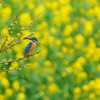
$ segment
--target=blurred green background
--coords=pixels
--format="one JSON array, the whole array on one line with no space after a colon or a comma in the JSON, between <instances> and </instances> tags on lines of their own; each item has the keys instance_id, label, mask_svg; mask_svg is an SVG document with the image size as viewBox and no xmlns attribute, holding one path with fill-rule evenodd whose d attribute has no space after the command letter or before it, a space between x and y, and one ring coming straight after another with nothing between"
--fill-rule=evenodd
<instances>
[{"instance_id":1,"label":"blurred green background","mask_svg":"<svg viewBox=\"0 0 100 100\"><path fill-rule=\"evenodd\" d=\"M9 73L7 72L0 72L0 100L100 100L100 0L1 0L0 7L0 49L5 39L5 37L8 33L8 29L13 21L15 20L16 15L18 15L18 19L17 23L14 27L13 33L9 37L7 43L9 43L16 35L16 34L20 32L21 28L29 24L30 21L33 20L41 11L41 14L37 20L31 25L30 25L28 30L25 30L21 37L17 40L22 40L23 38L31 33L35 32L34 36L38 38L38 43L34 51L40 50L42 51L38 54L25 60L20 62L10 63L7 65L0 65L0 69L6 68L6 69L10 68L21 67L30 64L30 67L25 69L20 70L15 70ZM24 56L24 50L26 46L30 41L26 40L17 45L12 48L0 53L0 63L5 59L9 60L10 58L15 59L19 58Z\"/></svg>"}]
</instances>

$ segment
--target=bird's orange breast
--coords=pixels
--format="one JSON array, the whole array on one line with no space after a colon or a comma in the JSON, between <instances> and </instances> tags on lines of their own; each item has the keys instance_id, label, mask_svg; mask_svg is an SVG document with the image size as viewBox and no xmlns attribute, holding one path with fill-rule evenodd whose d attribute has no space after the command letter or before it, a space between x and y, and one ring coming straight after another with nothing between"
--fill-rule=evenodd
<instances>
[{"instance_id":1,"label":"bird's orange breast","mask_svg":"<svg viewBox=\"0 0 100 100\"><path fill-rule=\"evenodd\" d=\"M31 48L30 48L29 52L32 52L35 47L36 47L36 43L32 42Z\"/></svg>"}]
</instances>

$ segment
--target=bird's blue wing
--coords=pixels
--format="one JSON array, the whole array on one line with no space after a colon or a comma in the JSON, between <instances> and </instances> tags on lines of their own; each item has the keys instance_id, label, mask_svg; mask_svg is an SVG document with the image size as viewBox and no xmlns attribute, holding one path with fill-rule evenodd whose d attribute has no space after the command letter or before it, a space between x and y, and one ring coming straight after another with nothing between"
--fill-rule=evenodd
<instances>
[{"instance_id":1,"label":"bird's blue wing","mask_svg":"<svg viewBox=\"0 0 100 100\"><path fill-rule=\"evenodd\" d=\"M31 41L26 47L24 53L25 54L27 54L29 51L31 47L32 43Z\"/></svg>"}]
</instances>

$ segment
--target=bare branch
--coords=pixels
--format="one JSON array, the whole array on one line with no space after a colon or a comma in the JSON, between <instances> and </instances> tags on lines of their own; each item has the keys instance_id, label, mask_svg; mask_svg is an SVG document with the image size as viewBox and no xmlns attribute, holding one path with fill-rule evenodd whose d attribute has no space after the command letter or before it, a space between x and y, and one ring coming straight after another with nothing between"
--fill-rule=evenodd
<instances>
[{"instance_id":1,"label":"bare branch","mask_svg":"<svg viewBox=\"0 0 100 100\"><path fill-rule=\"evenodd\" d=\"M16 70L22 70L22 69L30 67L30 65L28 63L27 65L19 68L15 67L14 69L10 68L9 69L3 68L5 69L0 70L0 72L8 72Z\"/></svg>"},{"instance_id":2,"label":"bare branch","mask_svg":"<svg viewBox=\"0 0 100 100\"><path fill-rule=\"evenodd\" d=\"M38 51L34 53L26 58L25 57L12 60L11 60L0 62L0 64L6 64L19 61L26 59L29 57L39 53L40 52L42 51Z\"/></svg>"},{"instance_id":3,"label":"bare branch","mask_svg":"<svg viewBox=\"0 0 100 100\"><path fill-rule=\"evenodd\" d=\"M26 40L24 38L20 41L18 41L14 42L14 41L3 48L2 49L0 52L0 53L5 50L8 49L10 49L14 46L22 42L24 41L22 40ZM32 37L30 36L34 35L34 31L33 33L28 35L27 37Z\"/></svg>"},{"instance_id":4,"label":"bare branch","mask_svg":"<svg viewBox=\"0 0 100 100\"><path fill-rule=\"evenodd\" d=\"M17 21L18 16L17 15L15 21L11 24L11 28L8 29L10 35L12 32L12 31L14 28L13 29L14 25L18 22ZM1 45L1 50L0 51L2 51L2 49L8 40L8 35L7 35L5 40L2 46Z\"/></svg>"},{"instance_id":5,"label":"bare branch","mask_svg":"<svg viewBox=\"0 0 100 100\"><path fill-rule=\"evenodd\" d=\"M1 48L0 53L4 51L6 48L7 50L9 45L10 46L16 39L22 35L23 31L27 30L30 25L39 17L41 13L39 13L34 20L33 20L24 28L22 28L21 32L16 35L14 39L3 48Z\"/></svg>"}]
</instances>

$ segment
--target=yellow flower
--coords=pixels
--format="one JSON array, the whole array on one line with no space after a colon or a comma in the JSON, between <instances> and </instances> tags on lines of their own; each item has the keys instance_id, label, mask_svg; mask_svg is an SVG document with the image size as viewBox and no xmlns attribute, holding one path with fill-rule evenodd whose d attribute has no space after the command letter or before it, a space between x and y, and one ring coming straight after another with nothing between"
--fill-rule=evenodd
<instances>
[{"instance_id":1,"label":"yellow flower","mask_svg":"<svg viewBox=\"0 0 100 100\"><path fill-rule=\"evenodd\" d=\"M47 30L46 30L48 27L48 23L44 21L42 23L37 26L38 30L41 32L42 30L42 34L45 36L48 36L49 34Z\"/></svg>"},{"instance_id":2,"label":"yellow flower","mask_svg":"<svg viewBox=\"0 0 100 100\"><path fill-rule=\"evenodd\" d=\"M47 6L50 8L48 9L55 10L57 9L59 5L58 6L58 2L54 1L50 2L47 4ZM51 4L53 6L48 6L48 4L50 5Z\"/></svg>"},{"instance_id":3,"label":"yellow flower","mask_svg":"<svg viewBox=\"0 0 100 100\"><path fill-rule=\"evenodd\" d=\"M79 62L75 62L72 67L74 68L73 72L75 73L79 73L79 72L83 71L83 68L81 63Z\"/></svg>"},{"instance_id":4,"label":"yellow flower","mask_svg":"<svg viewBox=\"0 0 100 100\"><path fill-rule=\"evenodd\" d=\"M95 98L95 94L94 93L90 93L89 96L89 98L93 100Z\"/></svg>"},{"instance_id":5,"label":"yellow flower","mask_svg":"<svg viewBox=\"0 0 100 100\"><path fill-rule=\"evenodd\" d=\"M16 91L17 91L21 88L20 87L19 81L14 81L12 85L13 89Z\"/></svg>"},{"instance_id":6,"label":"yellow flower","mask_svg":"<svg viewBox=\"0 0 100 100\"><path fill-rule=\"evenodd\" d=\"M28 8L31 10L33 10L35 7L33 3L28 3Z\"/></svg>"},{"instance_id":7,"label":"yellow flower","mask_svg":"<svg viewBox=\"0 0 100 100\"><path fill-rule=\"evenodd\" d=\"M81 91L80 87L75 87L73 93L74 91L74 98L79 98L81 95Z\"/></svg>"},{"instance_id":8,"label":"yellow flower","mask_svg":"<svg viewBox=\"0 0 100 100\"><path fill-rule=\"evenodd\" d=\"M61 46L62 42L63 41L59 39L55 41L55 45L58 47Z\"/></svg>"},{"instance_id":9,"label":"yellow flower","mask_svg":"<svg viewBox=\"0 0 100 100\"><path fill-rule=\"evenodd\" d=\"M5 100L5 96L2 94L0 94L0 98L1 100Z\"/></svg>"},{"instance_id":10,"label":"yellow flower","mask_svg":"<svg viewBox=\"0 0 100 100\"><path fill-rule=\"evenodd\" d=\"M41 44L44 45L47 43L46 39L44 38L41 39Z\"/></svg>"},{"instance_id":11,"label":"yellow flower","mask_svg":"<svg viewBox=\"0 0 100 100\"><path fill-rule=\"evenodd\" d=\"M15 57L16 57L16 59L24 57L24 54L23 54L19 52L18 52Z\"/></svg>"},{"instance_id":12,"label":"yellow flower","mask_svg":"<svg viewBox=\"0 0 100 100\"><path fill-rule=\"evenodd\" d=\"M0 80L5 79L3 78L7 77L7 73L6 72L2 72L1 74L0 72ZM0 65L0 67L1 67L1 66Z\"/></svg>"},{"instance_id":13,"label":"yellow flower","mask_svg":"<svg viewBox=\"0 0 100 100\"><path fill-rule=\"evenodd\" d=\"M0 3L0 10L2 7L2 3Z\"/></svg>"},{"instance_id":14,"label":"yellow flower","mask_svg":"<svg viewBox=\"0 0 100 100\"><path fill-rule=\"evenodd\" d=\"M63 72L61 73L62 77L66 77L67 75L67 73L65 72Z\"/></svg>"},{"instance_id":15,"label":"yellow flower","mask_svg":"<svg viewBox=\"0 0 100 100\"><path fill-rule=\"evenodd\" d=\"M25 30L22 35L21 37L21 41L24 37L27 37L30 33L30 31L29 30Z\"/></svg>"},{"instance_id":16,"label":"yellow flower","mask_svg":"<svg viewBox=\"0 0 100 100\"><path fill-rule=\"evenodd\" d=\"M68 52L68 48L66 46L62 46L62 51L63 53L67 53Z\"/></svg>"},{"instance_id":17,"label":"yellow flower","mask_svg":"<svg viewBox=\"0 0 100 100\"><path fill-rule=\"evenodd\" d=\"M23 50L19 48L19 47L23 48L24 49L27 44L26 45L26 40L23 44L24 48L22 46L23 45L15 45L14 47L14 51L15 49L16 53L23 53ZM24 43L25 43L25 44L24 45Z\"/></svg>"},{"instance_id":18,"label":"yellow flower","mask_svg":"<svg viewBox=\"0 0 100 100\"><path fill-rule=\"evenodd\" d=\"M51 27L51 32L52 34L56 34L57 33L57 29L55 27Z\"/></svg>"},{"instance_id":19,"label":"yellow flower","mask_svg":"<svg viewBox=\"0 0 100 100\"><path fill-rule=\"evenodd\" d=\"M92 7L91 9L89 9L86 13L87 16L93 17L95 15L95 11Z\"/></svg>"},{"instance_id":20,"label":"yellow flower","mask_svg":"<svg viewBox=\"0 0 100 100\"><path fill-rule=\"evenodd\" d=\"M86 62L86 61L84 57L80 57L76 60L82 64L85 64Z\"/></svg>"},{"instance_id":21,"label":"yellow flower","mask_svg":"<svg viewBox=\"0 0 100 100\"><path fill-rule=\"evenodd\" d=\"M30 14L28 13L24 13L19 16L19 21L20 25L28 25L32 19L31 18Z\"/></svg>"},{"instance_id":22,"label":"yellow flower","mask_svg":"<svg viewBox=\"0 0 100 100\"><path fill-rule=\"evenodd\" d=\"M50 76L46 79L50 82L54 81L54 78L51 76Z\"/></svg>"},{"instance_id":23,"label":"yellow flower","mask_svg":"<svg viewBox=\"0 0 100 100\"><path fill-rule=\"evenodd\" d=\"M48 38L48 43L49 45L53 45L54 41L54 37L50 36Z\"/></svg>"},{"instance_id":24,"label":"yellow flower","mask_svg":"<svg viewBox=\"0 0 100 100\"><path fill-rule=\"evenodd\" d=\"M61 22L65 23L70 21L70 19L69 15L72 10L72 7L68 5L69 6L62 6L60 10L60 15L58 16L61 16Z\"/></svg>"},{"instance_id":25,"label":"yellow flower","mask_svg":"<svg viewBox=\"0 0 100 100\"><path fill-rule=\"evenodd\" d=\"M52 85L51 83L48 87L48 89L49 93L53 93L58 92L58 87L54 82Z\"/></svg>"},{"instance_id":26,"label":"yellow flower","mask_svg":"<svg viewBox=\"0 0 100 100\"><path fill-rule=\"evenodd\" d=\"M95 89L95 84L96 84L94 80L90 80L89 83L89 88L91 89Z\"/></svg>"},{"instance_id":27,"label":"yellow flower","mask_svg":"<svg viewBox=\"0 0 100 100\"><path fill-rule=\"evenodd\" d=\"M54 69L51 67L45 68L47 67L43 68L42 67L41 72L43 72L53 74L54 74Z\"/></svg>"},{"instance_id":28,"label":"yellow flower","mask_svg":"<svg viewBox=\"0 0 100 100\"><path fill-rule=\"evenodd\" d=\"M84 28L85 26L84 33L86 36L90 36L92 32L93 28L93 23L90 21L86 21L85 25Z\"/></svg>"},{"instance_id":29,"label":"yellow flower","mask_svg":"<svg viewBox=\"0 0 100 100\"><path fill-rule=\"evenodd\" d=\"M69 67L66 67L66 71L70 73L72 73L73 70L71 66L67 66Z\"/></svg>"},{"instance_id":30,"label":"yellow flower","mask_svg":"<svg viewBox=\"0 0 100 100\"><path fill-rule=\"evenodd\" d=\"M75 37L76 42L80 43L78 44L83 44L84 42L84 38L81 34L77 34Z\"/></svg>"},{"instance_id":31,"label":"yellow flower","mask_svg":"<svg viewBox=\"0 0 100 100\"><path fill-rule=\"evenodd\" d=\"M86 79L87 77L87 73L83 72L81 72L78 74L78 78L81 79Z\"/></svg>"},{"instance_id":32,"label":"yellow flower","mask_svg":"<svg viewBox=\"0 0 100 100\"><path fill-rule=\"evenodd\" d=\"M8 27L6 25L3 29L2 27L1 34L6 36L8 33Z\"/></svg>"},{"instance_id":33,"label":"yellow flower","mask_svg":"<svg viewBox=\"0 0 100 100\"><path fill-rule=\"evenodd\" d=\"M49 67L53 66L52 65L51 61L47 60L44 62L45 67L46 66Z\"/></svg>"},{"instance_id":34,"label":"yellow flower","mask_svg":"<svg viewBox=\"0 0 100 100\"><path fill-rule=\"evenodd\" d=\"M11 97L13 93L12 89L8 88L8 90L7 88L5 93L7 97Z\"/></svg>"},{"instance_id":35,"label":"yellow flower","mask_svg":"<svg viewBox=\"0 0 100 100\"><path fill-rule=\"evenodd\" d=\"M8 5L7 7L3 8L1 14L3 20L6 20L11 16L12 10Z\"/></svg>"},{"instance_id":36,"label":"yellow flower","mask_svg":"<svg viewBox=\"0 0 100 100\"><path fill-rule=\"evenodd\" d=\"M83 85L82 88L84 91L88 91L89 90L89 86L87 85Z\"/></svg>"},{"instance_id":37,"label":"yellow flower","mask_svg":"<svg viewBox=\"0 0 100 100\"><path fill-rule=\"evenodd\" d=\"M13 62L15 63L11 63L10 68L14 68L12 69L17 68L18 68L19 65L18 62Z\"/></svg>"},{"instance_id":38,"label":"yellow flower","mask_svg":"<svg viewBox=\"0 0 100 100\"><path fill-rule=\"evenodd\" d=\"M7 43L11 42L14 38L11 36L9 36L8 39Z\"/></svg>"},{"instance_id":39,"label":"yellow flower","mask_svg":"<svg viewBox=\"0 0 100 100\"><path fill-rule=\"evenodd\" d=\"M21 93L18 94L17 99L18 100L25 100L25 94L21 92Z\"/></svg>"},{"instance_id":40,"label":"yellow flower","mask_svg":"<svg viewBox=\"0 0 100 100\"><path fill-rule=\"evenodd\" d=\"M77 24L79 23L75 22L73 24L73 29L77 30L79 25Z\"/></svg>"},{"instance_id":41,"label":"yellow flower","mask_svg":"<svg viewBox=\"0 0 100 100\"><path fill-rule=\"evenodd\" d=\"M42 15L41 17L43 17L43 15L45 12L45 6L41 4L34 10L34 14L37 16L41 11Z\"/></svg>"},{"instance_id":42,"label":"yellow flower","mask_svg":"<svg viewBox=\"0 0 100 100\"><path fill-rule=\"evenodd\" d=\"M11 85L10 84L9 81L5 78L3 78L1 82L4 87L7 88Z\"/></svg>"},{"instance_id":43,"label":"yellow flower","mask_svg":"<svg viewBox=\"0 0 100 100\"><path fill-rule=\"evenodd\" d=\"M100 95L100 78L96 78L95 81L95 85L96 83L95 88L95 93L98 95Z\"/></svg>"},{"instance_id":44,"label":"yellow flower","mask_svg":"<svg viewBox=\"0 0 100 100\"><path fill-rule=\"evenodd\" d=\"M73 31L73 26L71 25L67 25L64 30L64 35L69 36L70 36Z\"/></svg>"},{"instance_id":45,"label":"yellow flower","mask_svg":"<svg viewBox=\"0 0 100 100\"><path fill-rule=\"evenodd\" d=\"M59 0L59 3L62 5L66 5L70 4L71 0Z\"/></svg>"},{"instance_id":46,"label":"yellow flower","mask_svg":"<svg viewBox=\"0 0 100 100\"><path fill-rule=\"evenodd\" d=\"M32 66L31 66L33 69L38 67L38 62L34 61L32 64Z\"/></svg>"},{"instance_id":47,"label":"yellow flower","mask_svg":"<svg viewBox=\"0 0 100 100\"><path fill-rule=\"evenodd\" d=\"M54 17L52 21L52 22L55 26L56 23L56 26L60 26L61 22L61 17L57 15L55 16Z\"/></svg>"},{"instance_id":48,"label":"yellow flower","mask_svg":"<svg viewBox=\"0 0 100 100\"><path fill-rule=\"evenodd\" d=\"M96 0L88 0L89 7L90 6L94 6L98 5L98 1Z\"/></svg>"},{"instance_id":49,"label":"yellow flower","mask_svg":"<svg viewBox=\"0 0 100 100\"><path fill-rule=\"evenodd\" d=\"M70 48L72 49L69 49L69 54L71 57L74 56L75 52L74 49Z\"/></svg>"},{"instance_id":50,"label":"yellow flower","mask_svg":"<svg viewBox=\"0 0 100 100\"><path fill-rule=\"evenodd\" d=\"M56 56L60 58L63 58L64 56L65 55L61 52L57 52Z\"/></svg>"},{"instance_id":51,"label":"yellow flower","mask_svg":"<svg viewBox=\"0 0 100 100\"><path fill-rule=\"evenodd\" d=\"M63 62L65 65L69 65L69 61L64 59Z\"/></svg>"},{"instance_id":52,"label":"yellow flower","mask_svg":"<svg viewBox=\"0 0 100 100\"><path fill-rule=\"evenodd\" d=\"M99 15L100 7L98 6L96 6L94 10L95 14L99 21L100 21L100 13Z\"/></svg>"},{"instance_id":53,"label":"yellow flower","mask_svg":"<svg viewBox=\"0 0 100 100\"><path fill-rule=\"evenodd\" d=\"M46 57L48 53L48 49L46 47L42 46L43 47L40 47L42 51L41 52L41 56L43 56L45 58Z\"/></svg>"},{"instance_id":54,"label":"yellow flower","mask_svg":"<svg viewBox=\"0 0 100 100\"><path fill-rule=\"evenodd\" d=\"M73 44L73 38L71 37L69 37L65 39L64 42L64 43L69 45Z\"/></svg>"}]
</instances>

